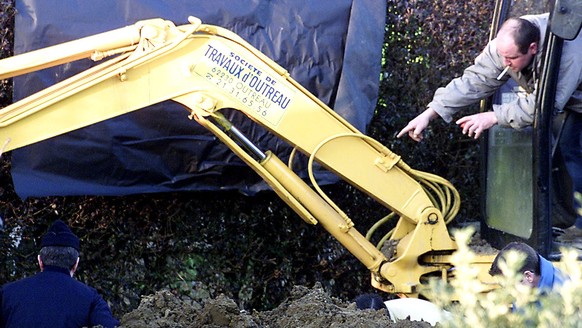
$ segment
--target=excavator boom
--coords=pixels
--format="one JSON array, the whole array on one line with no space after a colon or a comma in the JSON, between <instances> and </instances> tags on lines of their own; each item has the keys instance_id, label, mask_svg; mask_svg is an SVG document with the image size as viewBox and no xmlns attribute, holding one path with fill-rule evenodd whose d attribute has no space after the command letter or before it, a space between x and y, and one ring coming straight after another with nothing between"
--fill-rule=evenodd
<instances>
[{"instance_id":1,"label":"excavator boom","mask_svg":"<svg viewBox=\"0 0 582 328\"><path fill-rule=\"evenodd\" d=\"M360 132L290 77L288 72L234 33L216 26L202 24L198 18L190 17L190 24L179 26L161 19L142 21L131 26L10 58L0 61L0 77L6 78L83 58L91 58L102 63L0 110L0 144L7 151L21 147L167 100L177 101L187 109L185 116L195 120L214 134L269 184L277 194L307 222L313 224L319 223L372 272L372 285L384 291L415 296L421 291L423 276L435 273L446 278L446 273L451 267L448 257L457 247L445 227L458 211L458 194L453 186L442 178L412 169L396 154L373 139ZM356 229L353 221L322 192L310 170L315 162L321 165L364 192L384 206L398 221L396 228L382 238L382 242L393 241L396 246L388 255L383 253ZM311 186L300 178L271 151L260 149L220 113L225 108L236 109L309 158ZM480 265L485 269L493 258L487 256Z\"/></svg>"}]
</instances>

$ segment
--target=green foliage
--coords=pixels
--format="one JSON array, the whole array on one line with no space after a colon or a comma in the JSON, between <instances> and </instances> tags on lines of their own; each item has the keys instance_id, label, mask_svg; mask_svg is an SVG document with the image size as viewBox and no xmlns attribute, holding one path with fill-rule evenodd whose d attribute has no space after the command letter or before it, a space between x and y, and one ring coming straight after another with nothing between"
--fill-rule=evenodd
<instances>
[{"instance_id":1,"label":"green foliage","mask_svg":"<svg viewBox=\"0 0 582 328\"><path fill-rule=\"evenodd\" d=\"M443 327L541 327L554 327L558 325L565 328L574 327L579 327L582 320L582 314L579 310L582 306L582 267L577 260L578 252L572 249L562 249L563 255L560 263L556 264L569 278L561 287L552 292L541 294L540 290L521 284L522 274L518 271L524 258L521 254L514 252L508 252L506 263L499 263L504 275L497 277L501 287L487 293L481 293L482 286L477 277L477 271L471 263L476 255L467 245L473 230L465 229L454 234L459 246L459 251L455 252L453 262L456 274L455 279L448 284L440 280L434 280L430 283L433 299L440 307L449 311L452 315L442 323Z\"/></svg>"},{"instance_id":2,"label":"green foliage","mask_svg":"<svg viewBox=\"0 0 582 328\"><path fill-rule=\"evenodd\" d=\"M13 55L13 43L14 33L13 28L8 27L14 26L15 10L13 3L14 0L0 0L0 27L2 30L0 33L0 58L4 58ZM10 103L12 90L12 84L10 79L3 80L0 80L0 104Z\"/></svg>"},{"instance_id":3,"label":"green foliage","mask_svg":"<svg viewBox=\"0 0 582 328\"><path fill-rule=\"evenodd\" d=\"M351 294L370 290L367 270L319 226L313 227L304 223L273 193L264 193L251 198L235 193L191 193L148 195L139 195L128 197L56 197L21 201L8 187L0 200L4 228L1 232L2 252L0 256L0 284L34 274L39 270L35 260L39 247L40 239L54 219L62 218L81 239L82 245L80 266L76 278L96 288L110 303L116 314L120 315L138 307L141 297L165 288L194 299L202 299L223 294L237 301L242 308L271 309L285 299L293 285L311 286L318 280L332 293L351 299ZM10 176L3 170L2 178Z\"/></svg>"},{"instance_id":4,"label":"green foliage","mask_svg":"<svg viewBox=\"0 0 582 328\"><path fill-rule=\"evenodd\" d=\"M459 190L463 204L456 222L477 221L479 217L480 183L479 142L464 136L454 124L447 124L439 119L433 121L421 143L417 143L407 138L397 139L396 135L409 121L425 109L437 88L444 86L453 78L459 76L465 67L471 64L488 40L489 24L493 13L494 1L483 1L475 0L431 1L416 0L412 1L388 1L387 21L383 52L384 56L378 101L375 116L367 132L399 155L413 168L437 174L450 180ZM479 111L478 106L467 109L466 113Z\"/></svg>"}]
</instances>

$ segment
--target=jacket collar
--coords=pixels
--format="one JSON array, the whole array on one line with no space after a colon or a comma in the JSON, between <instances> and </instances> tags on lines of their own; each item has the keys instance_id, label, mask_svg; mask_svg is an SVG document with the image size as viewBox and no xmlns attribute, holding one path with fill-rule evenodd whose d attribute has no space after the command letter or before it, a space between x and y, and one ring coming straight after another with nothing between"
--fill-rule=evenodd
<instances>
[{"instance_id":1,"label":"jacket collar","mask_svg":"<svg viewBox=\"0 0 582 328\"><path fill-rule=\"evenodd\" d=\"M70 270L61 267L49 265L45 265L43 271L44 272L54 272L63 273L65 274L70 275Z\"/></svg>"},{"instance_id":2,"label":"jacket collar","mask_svg":"<svg viewBox=\"0 0 582 328\"><path fill-rule=\"evenodd\" d=\"M541 275L540 280L537 287L541 290L550 290L563 284L564 279L562 273L558 269L554 267L552 263L543 257L538 254L540 265L540 269Z\"/></svg>"}]
</instances>

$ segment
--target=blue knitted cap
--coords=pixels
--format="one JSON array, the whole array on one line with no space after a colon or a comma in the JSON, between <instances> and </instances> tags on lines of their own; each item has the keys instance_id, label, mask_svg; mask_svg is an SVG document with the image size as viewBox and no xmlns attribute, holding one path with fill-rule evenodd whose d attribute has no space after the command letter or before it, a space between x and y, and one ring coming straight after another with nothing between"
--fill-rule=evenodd
<instances>
[{"instance_id":1,"label":"blue knitted cap","mask_svg":"<svg viewBox=\"0 0 582 328\"><path fill-rule=\"evenodd\" d=\"M41 243L41 247L50 246L65 246L72 247L79 251L80 251L80 240L70 229L64 222L60 220L56 220L49 229L47 233L43 237Z\"/></svg>"}]
</instances>

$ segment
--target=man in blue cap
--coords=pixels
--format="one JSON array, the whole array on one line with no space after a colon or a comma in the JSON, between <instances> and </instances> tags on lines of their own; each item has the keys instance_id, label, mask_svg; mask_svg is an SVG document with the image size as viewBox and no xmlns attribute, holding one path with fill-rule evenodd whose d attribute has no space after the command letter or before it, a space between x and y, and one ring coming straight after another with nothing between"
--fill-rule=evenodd
<instances>
[{"instance_id":1,"label":"man in blue cap","mask_svg":"<svg viewBox=\"0 0 582 328\"><path fill-rule=\"evenodd\" d=\"M0 290L0 327L90 327L94 326L115 327L119 325L119 321L114 318L108 305L95 289L88 286L73 278L79 263L80 240L63 221L57 219L43 237L38 261L41 272L33 276L14 282L6 284Z\"/></svg>"}]
</instances>

